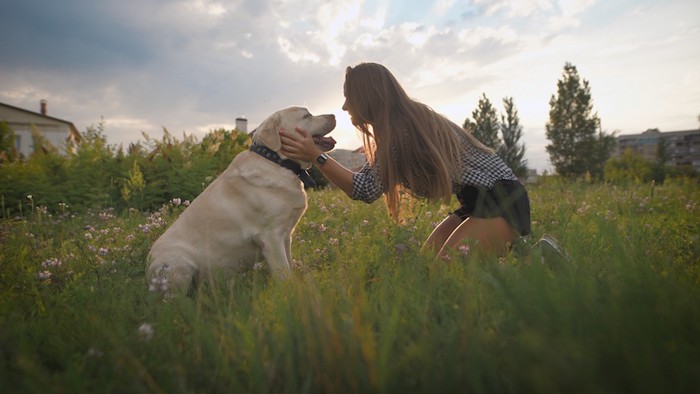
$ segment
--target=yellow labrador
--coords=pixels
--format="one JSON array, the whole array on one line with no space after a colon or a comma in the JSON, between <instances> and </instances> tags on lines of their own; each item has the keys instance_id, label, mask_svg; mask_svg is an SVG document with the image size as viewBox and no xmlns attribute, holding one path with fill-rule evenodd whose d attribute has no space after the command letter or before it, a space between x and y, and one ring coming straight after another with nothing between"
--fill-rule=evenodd
<instances>
[{"instance_id":1,"label":"yellow labrador","mask_svg":"<svg viewBox=\"0 0 700 394\"><path fill-rule=\"evenodd\" d=\"M166 284L169 289L187 291L195 279L221 269L234 271L266 259L268 268L274 277L287 277L291 271L291 234L307 207L307 197L301 181L311 180L305 170L311 163L296 162L279 156L281 145L279 129L294 130L296 126L307 130L324 151L332 150L335 143L332 137L323 137L334 129L336 122L333 114L314 116L304 107L290 107L276 112L262 122L253 135L254 143L250 150L238 154L225 171L207 187L153 245L149 254L150 265L146 274L152 283Z\"/></svg>"}]
</instances>

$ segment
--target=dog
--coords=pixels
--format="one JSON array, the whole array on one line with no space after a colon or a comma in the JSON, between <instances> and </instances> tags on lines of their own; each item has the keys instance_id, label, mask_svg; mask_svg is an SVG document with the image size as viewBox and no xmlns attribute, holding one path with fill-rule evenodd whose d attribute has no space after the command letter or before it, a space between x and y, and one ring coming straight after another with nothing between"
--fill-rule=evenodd
<instances>
[{"instance_id":1,"label":"dog","mask_svg":"<svg viewBox=\"0 0 700 394\"><path fill-rule=\"evenodd\" d=\"M288 278L291 274L291 237L295 227L307 208L307 197L303 185L311 180L305 169L310 168L311 163L290 160L278 153L281 147L279 129L293 131L297 126L309 132L317 145L324 151L332 150L336 141L326 135L336 127L335 115L330 114L314 116L305 108L296 106L279 110L264 120L253 133L251 149L238 154L230 164L183 212L179 217L153 244L148 256L150 263L146 273L150 282L167 283L168 291L189 291L200 277L214 275L216 271L237 272L264 259L272 276L276 278Z\"/></svg>"}]
</instances>

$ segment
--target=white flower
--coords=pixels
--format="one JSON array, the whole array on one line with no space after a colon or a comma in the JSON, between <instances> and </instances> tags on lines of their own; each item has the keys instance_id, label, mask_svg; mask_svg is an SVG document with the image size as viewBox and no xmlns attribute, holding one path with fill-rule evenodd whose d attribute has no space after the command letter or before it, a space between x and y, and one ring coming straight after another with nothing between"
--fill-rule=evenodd
<instances>
[{"instance_id":1,"label":"white flower","mask_svg":"<svg viewBox=\"0 0 700 394\"><path fill-rule=\"evenodd\" d=\"M147 323L143 323L139 326L138 331L138 333L141 338L146 341L150 340L154 334L154 330L151 324Z\"/></svg>"}]
</instances>

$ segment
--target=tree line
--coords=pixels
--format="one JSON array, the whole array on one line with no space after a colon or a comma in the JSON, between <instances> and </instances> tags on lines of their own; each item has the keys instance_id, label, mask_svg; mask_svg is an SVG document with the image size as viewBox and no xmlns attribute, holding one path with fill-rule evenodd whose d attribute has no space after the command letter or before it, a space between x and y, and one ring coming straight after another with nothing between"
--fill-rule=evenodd
<instances>
[{"instance_id":1,"label":"tree line","mask_svg":"<svg viewBox=\"0 0 700 394\"><path fill-rule=\"evenodd\" d=\"M614 135L602 132L600 120L593 109L589 82L580 77L575 66L567 62L564 67L562 78L557 82L557 92L551 96L549 118L546 124L546 137L550 142L546 147L550 161L558 175L568 178L576 178L587 174L599 180L603 178L604 164L609 158L615 148L616 141ZM521 140L523 136L523 130L519 120L518 112L512 97L503 98L504 113L499 117L496 109L483 92L476 109L472 113L472 117L465 120L464 127L472 132L475 137L488 146L494 148L499 156L507 163L518 177L526 175L525 145Z\"/></svg>"},{"instance_id":2,"label":"tree line","mask_svg":"<svg viewBox=\"0 0 700 394\"><path fill-rule=\"evenodd\" d=\"M161 140L152 139L144 132L145 142L132 143L125 149L107 144L102 122L87 129L79 142L67 147L64 156L37 132L33 133L35 152L28 158L20 158L14 147L14 134L6 123L0 122L0 206L3 218L19 213L29 205L56 206L63 204L86 208L96 207L133 208L143 210L154 209L173 198L192 199L228 165L235 155L248 148L250 141L248 134L233 130L213 130L200 141L191 135L179 140L165 130ZM600 119L593 109L589 82L579 76L576 67L566 62L556 93L551 96L549 118L546 124L547 152L557 175L568 178L588 177L599 180L619 181L629 179L646 180L662 180L668 169L664 162L651 166L628 152L619 159L609 160L616 143L614 135L602 131ZM463 126L486 145L492 148L513 170L516 176L523 177L527 171L523 133L514 99L510 96L503 99L504 112L499 114L484 92L471 116L466 119ZM313 168L311 175L320 187L329 182Z\"/></svg>"}]
</instances>

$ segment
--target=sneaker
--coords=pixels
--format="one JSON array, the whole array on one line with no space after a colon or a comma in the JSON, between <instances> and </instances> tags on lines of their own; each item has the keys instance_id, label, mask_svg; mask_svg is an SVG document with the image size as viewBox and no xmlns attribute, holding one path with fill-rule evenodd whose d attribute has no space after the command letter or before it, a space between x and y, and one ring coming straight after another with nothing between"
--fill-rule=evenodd
<instances>
[{"instance_id":1,"label":"sneaker","mask_svg":"<svg viewBox=\"0 0 700 394\"><path fill-rule=\"evenodd\" d=\"M539 249L541 262L552 268L560 262L569 262L571 261L570 257L559 245L556 239L552 235L545 234L542 238L535 243L534 248Z\"/></svg>"}]
</instances>

